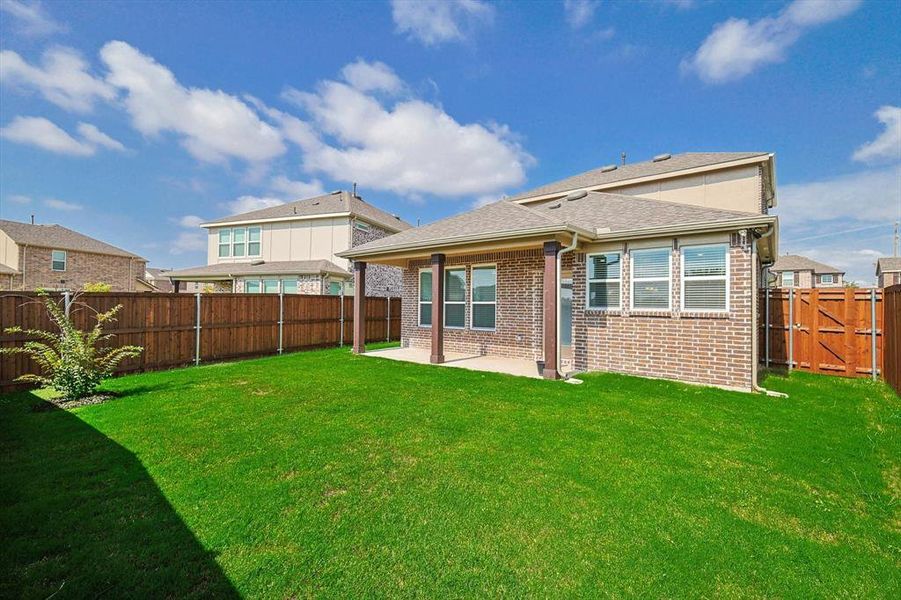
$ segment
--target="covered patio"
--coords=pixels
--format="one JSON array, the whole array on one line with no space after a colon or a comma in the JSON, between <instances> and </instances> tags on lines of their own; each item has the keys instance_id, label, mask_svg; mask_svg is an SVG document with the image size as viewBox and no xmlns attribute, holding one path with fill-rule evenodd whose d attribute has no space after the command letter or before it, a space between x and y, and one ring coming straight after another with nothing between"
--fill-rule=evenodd
<instances>
[{"instance_id":1,"label":"covered patio","mask_svg":"<svg viewBox=\"0 0 901 600\"><path fill-rule=\"evenodd\" d=\"M444 361L438 364L443 366L498 373L531 378L543 378L536 361L490 356L466 354L449 352L444 354ZM406 347L408 348L391 348L380 350L368 351L361 355L422 364L432 364L430 351L425 349Z\"/></svg>"}]
</instances>

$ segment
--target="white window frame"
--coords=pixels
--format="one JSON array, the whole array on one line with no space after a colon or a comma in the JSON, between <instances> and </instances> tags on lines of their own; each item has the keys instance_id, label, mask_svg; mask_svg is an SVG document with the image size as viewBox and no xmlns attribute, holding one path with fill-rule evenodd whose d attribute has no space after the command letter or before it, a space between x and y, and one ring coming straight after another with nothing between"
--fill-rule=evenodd
<instances>
[{"instance_id":1,"label":"white window frame","mask_svg":"<svg viewBox=\"0 0 901 600\"><path fill-rule=\"evenodd\" d=\"M282 283L281 278L275 277L261 277L260 281L261 283L261 293L281 293L282 286L281 288ZM267 292L265 289L265 283L268 281L274 281L277 283L275 292Z\"/></svg>"},{"instance_id":2,"label":"white window frame","mask_svg":"<svg viewBox=\"0 0 901 600\"><path fill-rule=\"evenodd\" d=\"M220 228L217 232L217 236L224 231L228 231L229 242L221 242L221 237L217 237L217 255L219 249L224 246L228 248L228 254L225 256L218 256L219 259L226 258L258 258L262 256L262 226L248 226L244 227ZM259 253L255 254L250 254L250 229L259 230L260 238L258 243L260 247ZM234 253L234 246L239 246L243 247L243 253L240 257ZM243 242L236 242L236 232L243 232Z\"/></svg>"},{"instance_id":3,"label":"white window frame","mask_svg":"<svg viewBox=\"0 0 901 600\"><path fill-rule=\"evenodd\" d=\"M795 271L784 271L780 273L780 287L794 287L794 281ZM786 274L791 276L791 283L786 286L785 279Z\"/></svg>"},{"instance_id":4,"label":"white window frame","mask_svg":"<svg viewBox=\"0 0 901 600\"><path fill-rule=\"evenodd\" d=\"M443 296L442 301L443 325L444 329L463 330L467 328L466 310L467 300L467 296L466 289L468 285L468 269L464 266L456 266L451 268L445 268L445 280L443 288ZM453 271L462 271L464 279L464 297L462 301L447 301L446 299L449 288L446 281L448 273ZM447 325L447 304L454 305L462 305L464 312L463 324L461 326L453 325L454 326ZM434 319L434 311L433 316Z\"/></svg>"},{"instance_id":5,"label":"white window frame","mask_svg":"<svg viewBox=\"0 0 901 600\"><path fill-rule=\"evenodd\" d=\"M427 302L421 300L421 289L422 283L421 274L424 272L432 272L432 268L420 268L417 274L417 325L422 328L431 329L432 324L423 325L421 319L422 313L421 309L423 304L432 304L432 310L431 315L432 319L432 323L434 323L434 296L431 301Z\"/></svg>"},{"instance_id":6,"label":"white window frame","mask_svg":"<svg viewBox=\"0 0 901 600\"><path fill-rule=\"evenodd\" d=\"M668 312L672 312L672 259L673 249L670 244L669 246L658 246L643 248L635 248L629 250L630 269L630 309L632 312L645 313ZM635 308L635 283L646 281L662 281L663 279L658 277L650 278L638 278L634 277L634 256L636 252L640 254L645 251L660 250L665 249L668 251L668 272L666 280L668 284L667 304L667 308Z\"/></svg>"},{"instance_id":7,"label":"white window frame","mask_svg":"<svg viewBox=\"0 0 901 600\"><path fill-rule=\"evenodd\" d=\"M495 301L475 301L473 295L475 286L469 281L470 292L469 296L470 302L470 321L471 329L477 331L482 331L495 332L497 327L497 277L498 271L496 263L484 263L480 264L474 264L470 266L470 278L473 279L472 271L481 268L493 268L495 273ZM495 312L495 327L490 328L484 327L476 327L474 319L474 305L493 305Z\"/></svg>"},{"instance_id":8,"label":"white window frame","mask_svg":"<svg viewBox=\"0 0 901 600\"><path fill-rule=\"evenodd\" d=\"M834 284L836 283L836 279L834 274L821 274L820 277L820 283L823 284ZM824 278L828 277L829 279L828 281L824 279Z\"/></svg>"},{"instance_id":9,"label":"white window frame","mask_svg":"<svg viewBox=\"0 0 901 600\"><path fill-rule=\"evenodd\" d=\"M262 257L262 226L249 226L244 229L246 229L245 238L245 256L250 257ZM251 242L250 235L250 230L255 229L259 230L259 242ZM255 243L259 244L259 252L256 254L250 254L250 243Z\"/></svg>"},{"instance_id":10,"label":"white window frame","mask_svg":"<svg viewBox=\"0 0 901 600\"><path fill-rule=\"evenodd\" d=\"M67 269L68 260L67 259L67 251L65 250L55 249L51 251L51 270L54 272L65 272ZM60 262L54 258L54 253L62 253L63 259L62 257L63 269L58 269L54 268L54 263Z\"/></svg>"},{"instance_id":11,"label":"white window frame","mask_svg":"<svg viewBox=\"0 0 901 600\"><path fill-rule=\"evenodd\" d=\"M730 284L731 280L730 261L730 248L728 243L714 243L712 244L689 244L680 247L680 304L681 312L694 313L713 313L722 314L729 313L730 309ZM689 309L685 307L685 284L686 280L685 271L685 257L684 250L687 248L701 248L705 247L721 247L725 248L725 276L690 276L687 281L714 281L725 280L725 308L719 309L699 309L695 308Z\"/></svg>"},{"instance_id":12,"label":"white window frame","mask_svg":"<svg viewBox=\"0 0 901 600\"><path fill-rule=\"evenodd\" d=\"M230 258L232 255L231 247L232 239L232 232L231 228L221 228L217 230L217 258ZM222 242L222 234L226 232L228 235L228 242ZM227 252L224 256L220 253L223 246L227 248Z\"/></svg>"},{"instance_id":13,"label":"white window frame","mask_svg":"<svg viewBox=\"0 0 901 600\"><path fill-rule=\"evenodd\" d=\"M263 288L262 279L250 278L252 279L244 279L244 291L243 293L247 294L251 294L255 293L258 294L263 294ZM259 287L258 291L254 292L248 291L247 287L249 282L255 282Z\"/></svg>"},{"instance_id":14,"label":"white window frame","mask_svg":"<svg viewBox=\"0 0 901 600\"><path fill-rule=\"evenodd\" d=\"M623 291L622 287L623 281L623 252L619 250L613 251L591 253L586 256L585 271L586 280L585 303L586 310L591 311L605 312L622 310L622 301ZM618 305L602 307L598 306L594 307L590 305L590 283L608 283L613 281L618 282L620 287L619 300ZM612 255L615 254L619 256L619 271L617 279L608 278L602 279L597 278L593 279L589 279L590 269L590 264L592 257L603 255Z\"/></svg>"}]
</instances>

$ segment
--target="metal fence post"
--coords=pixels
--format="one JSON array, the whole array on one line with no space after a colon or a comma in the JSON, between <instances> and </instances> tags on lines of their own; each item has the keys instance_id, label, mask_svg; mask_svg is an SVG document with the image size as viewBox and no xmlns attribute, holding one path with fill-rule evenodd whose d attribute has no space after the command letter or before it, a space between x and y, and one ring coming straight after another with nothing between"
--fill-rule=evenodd
<instances>
[{"instance_id":1,"label":"metal fence post","mask_svg":"<svg viewBox=\"0 0 901 600\"><path fill-rule=\"evenodd\" d=\"M345 323L344 314L344 292L345 282L342 282L339 300L340 302L340 309L339 324L340 328L339 335L339 347L343 347L344 343L344 321Z\"/></svg>"},{"instance_id":2,"label":"metal fence post","mask_svg":"<svg viewBox=\"0 0 901 600\"><path fill-rule=\"evenodd\" d=\"M391 337L391 333L390 329L391 325L391 300L390 291L388 291L387 302L387 324L386 341L390 342Z\"/></svg>"},{"instance_id":3,"label":"metal fence post","mask_svg":"<svg viewBox=\"0 0 901 600\"><path fill-rule=\"evenodd\" d=\"M283 291L280 285L279 298L279 308L278 331L278 354L282 354L283 350L283 334L284 312L284 295Z\"/></svg>"},{"instance_id":4,"label":"metal fence post","mask_svg":"<svg viewBox=\"0 0 901 600\"><path fill-rule=\"evenodd\" d=\"M201 324L201 293L199 292L195 294L196 313L195 318L195 366L200 364Z\"/></svg>"},{"instance_id":5,"label":"metal fence post","mask_svg":"<svg viewBox=\"0 0 901 600\"><path fill-rule=\"evenodd\" d=\"M71 296L69 291L64 291L64 313L66 317L70 317Z\"/></svg>"},{"instance_id":6,"label":"metal fence post","mask_svg":"<svg viewBox=\"0 0 901 600\"><path fill-rule=\"evenodd\" d=\"M770 368L770 295L770 289L767 283L765 290L765 364L767 368Z\"/></svg>"},{"instance_id":7,"label":"metal fence post","mask_svg":"<svg viewBox=\"0 0 901 600\"><path fill-rule=\"evenodd\" d=\"M793 349L794 327L794 288L789 288L789 329L788 352L788 370L790 373L793 369Z\"/></svg>"},{"instance_id":8,"label":"metal fence post","mask_svg":"<svg viewBox=\"0 0 901 600\"><path fill-rule=\"evenodd\" d=\"M876 308L876 290L874 287L871 291L871 367L872 379L875 381L878 377L877 370L878 366L877 355L877 331Z\"/></svg>"}]
</instances>

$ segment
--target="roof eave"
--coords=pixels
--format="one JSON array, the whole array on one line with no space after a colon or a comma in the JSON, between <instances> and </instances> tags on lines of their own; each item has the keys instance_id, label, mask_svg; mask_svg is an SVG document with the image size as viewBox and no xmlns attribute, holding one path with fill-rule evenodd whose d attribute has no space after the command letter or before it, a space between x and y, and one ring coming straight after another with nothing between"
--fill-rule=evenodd
<instances>
[{"instance_id":1,"label":"roof eave","mask_svg":"<svg viewBox=\"0 0 901 600\"><path fill-rule=\"evenodd\" d=\"M745 218L740 218L721 221L698 222L681 225L668 225L608 232L597 232L593 241L619 241L699 233L706 233L764 226L777 226L778 221L777 217L770 215L756 215Z\"/></svg>"}]
</instances>

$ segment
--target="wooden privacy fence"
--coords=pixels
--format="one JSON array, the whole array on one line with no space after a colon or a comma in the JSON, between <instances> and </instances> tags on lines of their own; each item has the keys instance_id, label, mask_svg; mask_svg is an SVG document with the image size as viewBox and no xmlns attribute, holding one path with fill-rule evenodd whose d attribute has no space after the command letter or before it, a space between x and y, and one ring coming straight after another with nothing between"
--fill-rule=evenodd
<instances>
[{"instance_id":1,"label":"wooden privacy fence","mask_svg":"<svg viewBox=\"0 0 901 600\"><path fill-rule=\"evenodd\" d=\"M69 305L70 315L78 328L87 329L94 325L93 315L121 304L117 322L110 324L106 331L115 335L110 342L115 345L139 345L145 349L140 356L122 363L116 373L157 370L198 363L274 354L298 350L353 344L353 298L340 296L261 294L200 294L84 293ZM17 325L27 329L55 330L50 322L43 304L35 293L0 293L0 346L21 345L27 338L22 335L8 335L1 332L7 327ZM400 338L401 303L399 298L366 297L366 342L396 340ZM35 365L25 356L0 356L0 392L22 387L13 381L19 375L36 371ZM66 303L66 296L59 294L50 297Z\"/></svg>"},{"instance_id":2,"label":"wooden privacy fence","mask_svg":"<svg viewBox=\"0 0 901 600\"><path fill-rule=\"evenodd\" d=\"M884 289L884 317L883 322L884 332L883 375L885 379L897 393L901 396L901 284Z\"/></svg>"},{"instance_id":3,"label":"wooden privacy fence","mask_svg":"<svg viewBox=\"0 0 901 600\"><path fill-rule=\"evenodd\" d=\"M884 333L882 290L845 288L829 289L808 289L791 288L761 290L759 306L759 353L761 364L845 377L869 376L875 379L882 370ZM894 328L891 335L896 336L901 332Z\"/></svg>"}]
</instances>

